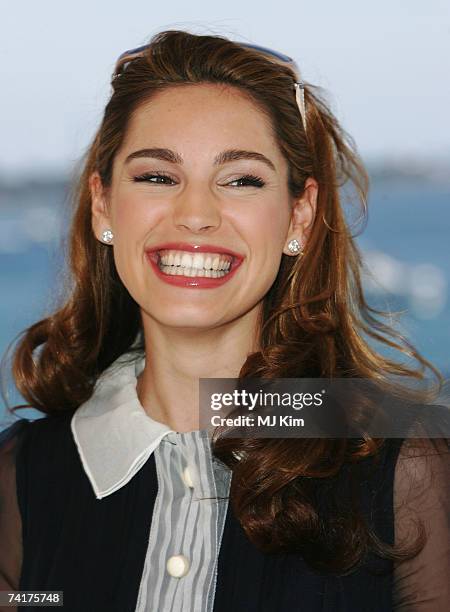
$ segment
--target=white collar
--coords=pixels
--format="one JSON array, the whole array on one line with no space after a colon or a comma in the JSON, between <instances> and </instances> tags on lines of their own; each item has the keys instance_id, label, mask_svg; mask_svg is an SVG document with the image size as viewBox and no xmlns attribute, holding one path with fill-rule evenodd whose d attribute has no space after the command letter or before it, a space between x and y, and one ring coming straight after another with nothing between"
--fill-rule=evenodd
<instances>
[{"instance_id":1,"label":"white collar","mask_svg":"<svg viewBox=\"0 0 450 612\"><path fill-rule=\"evenodd\" d=\"M165 424L155 421L147 414L139 400L136 389L137 378L145 367L145 352L135 354L125 353L110 365L97 380L91 397L77 408L71 420L71 430L85 471L90 481L97 498L100 499L116 491L126 484L145 463L165 436L174 432Z\"/></svg>"}]
</instances>

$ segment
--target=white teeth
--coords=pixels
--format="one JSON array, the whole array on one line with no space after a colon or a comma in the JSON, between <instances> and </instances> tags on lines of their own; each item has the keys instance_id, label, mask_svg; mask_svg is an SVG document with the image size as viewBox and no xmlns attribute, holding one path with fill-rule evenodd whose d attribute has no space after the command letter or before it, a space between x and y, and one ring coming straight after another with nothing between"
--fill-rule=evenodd
<instances>
[{"instance_id":1,"label":"white teeth","mask_svg":"<svg viewBox=\"0 0 450 612\"><path fill-rule=\"evenodd\" d=\"M191 268L192 266L192 257L186 253L182 255L181 260L181 266L185 267L186 268Z\"/></svg>"},{"instance_id":2,"label":"white teeth","mask_svg":"<svg viewBox=\"0 0 450 612\"><path fill-rule=\"evenodd\" d=\"M193 258L193 262L192 267L198 269L198 270L203 269L203 259L202 255L198 254L195 254Z\"/></svg>"},{"instance_id":3,"label":"white teeth","mask_svg":"<svg viewBox=\"0 0 450 612\"><path fill-rule=\"evenodd\" d=\"M228 271L231 266L230 256L228 256L217 254L191 253L168 250L166 251L162 251L159 258L160 267L171 266L181 267L185 269L209 270L222 271Z\"/></svg>"}]
</instances>

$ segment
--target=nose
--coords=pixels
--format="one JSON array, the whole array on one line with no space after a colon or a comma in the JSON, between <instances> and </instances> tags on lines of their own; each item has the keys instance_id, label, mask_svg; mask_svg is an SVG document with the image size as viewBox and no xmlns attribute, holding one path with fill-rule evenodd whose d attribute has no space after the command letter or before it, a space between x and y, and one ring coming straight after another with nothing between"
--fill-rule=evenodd
<instances>
[{"instance_id":1,"label":"nose","mask_svg":"<svg viewBox=\"0 0 450 612\"><path fill-rule=\"evenodd\" d=\"M194 233L202 232L208 229L217 229L221 223L221 215L216 200L209 190L199 187L190 186L184 190L184 192L174 204L173 217L174 225L178 228L184 228Z\"/></svg>"}]
</instances>

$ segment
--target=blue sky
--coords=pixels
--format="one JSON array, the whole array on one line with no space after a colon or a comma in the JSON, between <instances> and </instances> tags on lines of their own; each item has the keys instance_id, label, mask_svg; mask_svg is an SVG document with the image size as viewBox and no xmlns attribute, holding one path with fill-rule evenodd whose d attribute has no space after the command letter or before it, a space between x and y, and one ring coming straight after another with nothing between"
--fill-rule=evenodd
<instances>
[{"instance_id":1,"label":"blue sky","mask_svg":"<svg viewBox=\"0 0 450 612\"><path fill-rule=\"evenodd\" d=\"M229 0L221 4L201 1L185 2L174 0L165 3L136 0L124 3L111 0L39 1L4 3L0 25L0 64L2 91L0 102L0 175L27 171L65 170L71 167L84 151L99 122L110 91L109 81L116 57L124 50L143 44L158 31L165 29L186 29L195 33L218 34L279 49L295 58L306 80L326 88L333 109L366 158L407 160L416 157L428 159L448 156L450 152L450 122L447 115L450 104L450 3L446 0L379 0L375 2L318 0L283 2Z\"/></svg>"}]
</instances>

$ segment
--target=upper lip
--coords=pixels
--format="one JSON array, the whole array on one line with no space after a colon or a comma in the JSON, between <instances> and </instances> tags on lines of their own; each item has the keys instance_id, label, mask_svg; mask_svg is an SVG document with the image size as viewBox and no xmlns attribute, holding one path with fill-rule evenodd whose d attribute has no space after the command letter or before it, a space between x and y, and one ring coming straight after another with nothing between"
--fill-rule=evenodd
<instances>
[{"instance_id":1,"label":"upper lip","mask_svg":"<svg viewBox=\"0 0 450 612\"><path fill-rule=\"evenodd\" d=\"M242 255L227 248L219 245L207 244L192 244L184 242L168 242L146 249L147 254L148 253L171 249L196 253L202 252L227 254L239 260L243 259Z\"/></svg>"}]
</instances>

